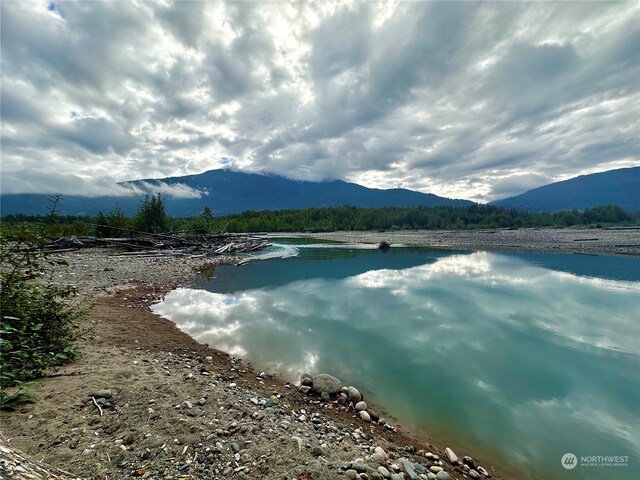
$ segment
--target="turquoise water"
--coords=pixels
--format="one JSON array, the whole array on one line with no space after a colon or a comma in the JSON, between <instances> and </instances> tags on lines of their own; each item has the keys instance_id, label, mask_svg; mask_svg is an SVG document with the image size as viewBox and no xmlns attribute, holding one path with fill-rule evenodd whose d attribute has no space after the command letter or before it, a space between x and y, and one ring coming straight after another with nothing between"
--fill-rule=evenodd
<instances>
[{"instance_id":1,"label":"turquoise water","mask_svg":"<svg viewBox=\"0 0 640 480\"><path fill-rule=\"evenodd\" d=\"M523 478L640 479L640 259L635 257L591 256L536 253L443 252L420 248L397 248L386 252L354 246L280 244L244 267L217 267L212 278L200 277L192 289L175 289L153 310L175 321L179 327L197 339L295 379L302 372L329 372L363 389L377 405L390 412L400 423L423 429L431 436L454 444L458 453L474 455L517 469ZM626 456L626 466L584 465L566 471L559 462L565 452L581 456Z\"/></svg>"}]
</instances>

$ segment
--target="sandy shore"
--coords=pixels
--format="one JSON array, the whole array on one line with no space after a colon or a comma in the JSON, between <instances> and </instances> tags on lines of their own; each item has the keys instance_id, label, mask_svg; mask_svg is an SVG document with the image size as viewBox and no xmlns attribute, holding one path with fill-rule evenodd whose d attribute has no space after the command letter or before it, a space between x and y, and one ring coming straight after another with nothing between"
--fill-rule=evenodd
<instances>
[{"instance_id":1,"label":"sandy shore","mask_svg":"<svg viewBox=\"0 0 640 480\"><path fill-rule=\"evenodd\" d=\"M269 234L270 237L284 237L299 236L353 243L378 243L385 240L393 244L398 244L469 250L507 250L565 252L592 254L617 254L640 255L640 229L567 229L530 229L508 230L504 229L455 231L414 230L375 232L333 232L329 233Z\"/></svg>"},{"instance_id":2,"label":"sandy shore","mask_svg":"<svg viewBox=\"0 0 640 480\"><path fill-rule=\"evenodd\" d=\"M424 436L414 437L401 429L362 420L352 406L346 407L336 401L322 402L317 395L305 395L277 376L263 374L241 360L201 344L177 329L173 323L150 312L148 307L177 285L189 285L198 269L211 265L211 258L135 258L111 256L108 251L86 250L53 255L69 263L59 267L54 278L57 282L77 285L85 301L93 304L82 326L88 330L81 345L82 358L57 370L31 387L39 402L0 415L1 430L12 446L47 464L69 471L79 478L112 479L136 477L158 479L240 478L293 479L359 478L364 479L436 478L440 479L469 477L470 467L461 462L464 455L474 456L474 452L457 451L458 461L448 461L443 445ZM112 395L102 416L89 397L107 388ZM482 466L495 478L505 478L505 469L496 468L489 460L475 458L477 471ZM0 472L11 478L11 473L0 459ZM215 262L230 261L218 257Z\"/></svg>"}]
</instances>

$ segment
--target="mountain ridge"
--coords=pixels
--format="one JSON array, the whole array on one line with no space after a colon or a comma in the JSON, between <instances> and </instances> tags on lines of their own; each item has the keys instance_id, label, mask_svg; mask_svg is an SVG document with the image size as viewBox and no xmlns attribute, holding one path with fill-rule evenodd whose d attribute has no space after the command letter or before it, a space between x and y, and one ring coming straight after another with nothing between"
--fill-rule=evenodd
<instances>
[{"instance_id":1,"label":"mountain ridge","mask_svg":"<svg viewBox=\"0 0 640 480\"><path fill-rule=\"evenodd\" d=\"M607 204L617 205L630 212L640 212L640 167L628 167L590 174L582 175L561 181L552 183L528 190L518 195L490 202L490 205L536 212L567 210L581 210Z\"/></svg>"},{"instance_id":2,"label":"mountain ridge","mask_svg":"<svg viewBox=\"0 0 640 480\"><path fill-rule=\"evenodd\" d=\"M120 185L143 189L165 186L173 187L180 185L205 193L198 198L181 198L165 196L167 211L174 216L185 216L198 215L207 205L217 215L225 215L250 210L266 210L295 209L317 207L331 207L347 205L362 207L377 207L396 206L400 207L445 205L456 206L474 205L473 201L443 198L433 194L403 189L376 189L345 181L328 179L318 182L291 179L275 174L237 172L229 169L215 169L192 175L178 176L155 179L150 178L121 182ZM94 215L99 211L108 212L117 204L128 214L134 213L143 195L125 197L103 196L92 198L72 195L63 197L60 207L60 214ZM1 196L2 215L15 213L32 214L46 214L48 194L10 194Z\"/></svg>"},{"instance_id":3,"label":"mountain ridge","mask_svg":"<svg viewBox=\"0 0 640 480\"><path fill-rule=\"evenodd\" d=\"M222 168L189 175L160 178L150 178L120 182L121 186L146 191L169 189L182 189L183 196L201 194L200 198L184 198L165 196L168 213L174 216L196 216L207 206L217 215L240 213L247 210L268 210L299 209L315 207L333 207L347 205L361 207L463 206L476 204L469 200L455 199L399 188L385 189L371 188L337 179L325 179L317 182L291 179L269 172L248 173ZM515 196L489 202L490 205L536 212L583 209L606 204L615 204L630 212L640 212L640 206L640 167L629 167L584 175L534 188ZM144 194L131 196L104 196L90 197L74 195L63 196L59 213L73 215L94 215L99 211L108 212L118 204L129 216L135 212ZM0 214L43 214L47 212L49 194L8 194L0 196Z\"/></svg>"}]
</instances>

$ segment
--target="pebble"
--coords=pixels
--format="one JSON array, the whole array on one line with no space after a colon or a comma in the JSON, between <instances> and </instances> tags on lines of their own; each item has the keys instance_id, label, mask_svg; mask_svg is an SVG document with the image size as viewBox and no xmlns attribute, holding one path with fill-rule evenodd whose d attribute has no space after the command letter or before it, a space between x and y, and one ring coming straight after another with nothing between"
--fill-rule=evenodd
<instances>
[{"instance_id":1,"label":"pebble","mask_svg":"<svg viewBox=\"0 0 640 480\"><path fill-rule=\"evenodd\" d=\"M94 392L88 396L92 396L96 398L103 398L108 399L112 398L112 391L108 389L105 389Z\"/></svg>"},{"instance_id":2,"label":"pebble","mask_svg":"<svg viewBox=\"0 0 640 480\"><path fill-rule=\"evenodd\" d=\"M308 394L311 390L311 387L306 385L301 385L298 390L302 393L304 394Z\"/></svg>"},{"instance_id":3,"label":"pebble","mask_svg":"<svg viewBox=\"0 0 640 480\"><path fill-rule=\"evenodd\" d=\"M391 475L390 480L404 480L404 475L402 474L395 473Z\"/></svg>"},{"instance_id":4,"label":"pebble","mask_svg":"<svg viewBox=\"0 0 640 480\"><path fill-rule=\"evenodd\" d=\"M409 461L405 459L400 459L400 465L401 463L403 469L409 478L411 480L418 480L419 478L414 469L412 465Z\"/></svg>"},{"instance_id":5,"label":"pebble","mask_svg":"<svg viewBox=\"0 0 640 480\"><path fill-rule=\"evenodd\" d=\"M476 479L480 477L480 474L475 470L471 469L468 473L470 477Z\"/></svg>"},{"instance_id":6,"label":"pebble","mask_svg":"<svg viewBox=\"0 0 640 480\"><path fill-rule=\"evenodd\" d=\"M486 477L490 477L490 475L483 467L479 466L476 469L480 474L486 476Z\"/></svg>"},{"instance_id":7,"label":"pebble","mask_svg":"<svg viewBox=\"0 0 640 480\"><path fill-rule=\"evenodd\" d=\"M456 463L458 460L458 458L451 448L447 447L446 446L445 453L450 463Z\"/></svg>"},{"instance_id":8,"label":"pebble","mask_svg":"<svg viewBox=\"0 0 640 480\"><path fill-rule=\"evenodd\" d=\"M379 466L377 469L377 472L385 478L389 478L390 477L390 473L388 469L383 466Z\"/></svg>"},{"instance_id":9,"label":"pebble","mask_svg":"<svg viewBox=\"0 0 640 480\"><path fill-rule=\"evenodd\" d=\"M375 446L374 453L371 455L371 459L379 464L386 463L388 456L386 452L381 447L377 446L376 448Z\"/></svg>"},{"instance_id":10,"label":"pebble","mask_svg":"<svg viewBox=\"0 0 640 480\"><path fill-rule=\"evenodd\" d=\"M304 386L312 386L313 384L313 377L310 375L305 373L301 375L301 385Z\"/></svg>"},{"instance_id":11,"label":"pebble","mask_svg":"<svg viewBox=\"0 0 640 480\"><path fill-rule=\"evenodd\" d=\"M362 399L362 395L358 389L352 386L348 386L346 392L350 401L354 403L354 404L360 402Z\"/></svg>"},{"instance_id":12,"label":"pebble","mask_svg":"<svg viewBox=\"0 0 640 480\"><path fill-rule=\"evenodd\" d=\"M432 472L437 474L438 473L444 470L443 469L443 468L439 466L431 466L429 470Z\"/></svg>"},{"instance_id":13,"label":"pebble","mask_svg":"<svg viewBox=\"0 0 640 480\"><path fill-rule=\"evenodd\" d=\"M354 480L358 478L358 473L356 470L352 469L347 469L344 474L348 478Z\"/></svg>"},{"instance_id":14,"label":"pebble","mask_svg":"<svg viewBox=\"0 0 640 480\"><path fill-rule=\"evenodd\" d=\"M436 475L436 480L452 480L452 478L445 470L441 471Z\"/></svg>"},{"instance_id":15,"label":"pebble","mask_svg":"<svg viewBox=\"0 0 640 480\"><path fill-rule=\"evenodd\" d=\"M355 407L356 411L363 411L367 409L367 405L364 401L360 401L355 404Z\"/></svg>"},{"instance_id":16,"label":"pebble","mask_svg":"<svg viewBox=\"0 0 640 480\"><path fill-rule=\"evenodd\" d=\"M355 470L357 472L362 473L366 471L367 470L367 466L362 458L358 458L351 463L351 468Z\"/></svg>"},{"instance_id":17,"label":"pebble","mask_svg":"<svg viewBox=\"0 0 640 480\"><path fill-rule=\"evenodd\" d=\"M361 419L367 422L371 422L371 418L367 412L363 410L359 412L359 415Z\"/></svg>"},{"instance_id":18,"label":"pebble","mask_svg":"<svg viewBox=\"0 0 640 480\"><path fill-rule=\"evenodd\" d=\"M368 408L366 410L370 417L371 417L372 421L376 422L378 421L380 417L378 413L375 410Z\"/></svg>"}]
</instances>

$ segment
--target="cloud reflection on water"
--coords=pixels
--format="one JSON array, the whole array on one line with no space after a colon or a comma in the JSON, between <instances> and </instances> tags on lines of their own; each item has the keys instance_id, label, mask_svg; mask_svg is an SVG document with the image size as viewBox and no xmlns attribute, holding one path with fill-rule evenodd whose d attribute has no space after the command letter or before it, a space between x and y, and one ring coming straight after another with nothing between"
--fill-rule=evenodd
<instances>
[{"instance_id":1,"label":"cloud reflection on water","mask_svg":"<svg viewBox=\"0 0 640 480\"><path fill-rule=\"evenodd\" d=\"M545 269L511 256L480 252L439 258L434 263L398 270L373 270L343 279L313 279L296 281L270 289L258 289L226 294L182 288L169 293L153 311L174 320L180 328L200 341L249 358L263 368L273 368L295 378L303 371L329 371L370 391L406 421L429 426L481 444L489 438L493 447L527 465L546 457L583 448L585 454L639 452L640 436L637 419L640 396L638 381L640 283L581 276Z\"/></svg>"}]
</instances>

